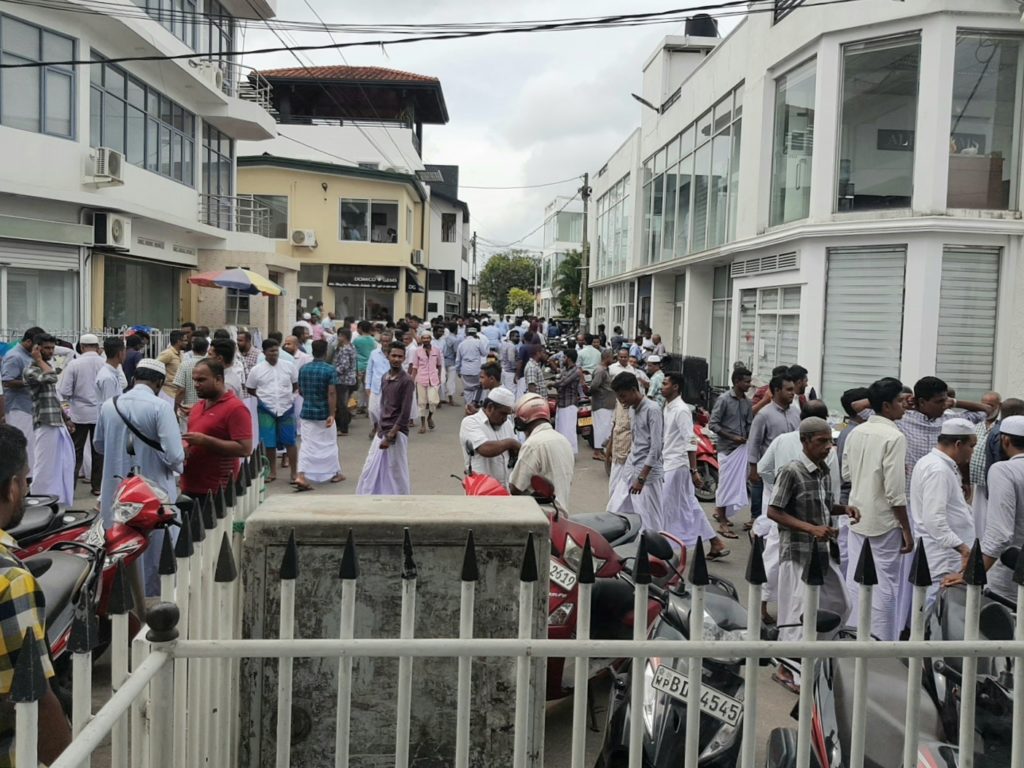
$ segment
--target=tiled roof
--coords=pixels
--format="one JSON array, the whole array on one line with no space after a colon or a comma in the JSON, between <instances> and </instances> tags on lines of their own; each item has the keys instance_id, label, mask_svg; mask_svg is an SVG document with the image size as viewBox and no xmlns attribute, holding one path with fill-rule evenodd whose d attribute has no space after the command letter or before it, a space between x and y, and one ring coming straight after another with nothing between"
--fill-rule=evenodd
<instances>
[{"instance_id":1,"label":"tiled roof","mask_svg":"<svg viewBox=\"0 0 1024 768\"><path fill-rule=\"evenodd\" d=\"M438 78L386 68L361 66L339 66L312 66L308 68L298 67L262 70L258 73L267 78L281 78L314 79L329 81L342 81L365 82L369 81L396 82L439 83Z\"/></svg>"}]
</instances>

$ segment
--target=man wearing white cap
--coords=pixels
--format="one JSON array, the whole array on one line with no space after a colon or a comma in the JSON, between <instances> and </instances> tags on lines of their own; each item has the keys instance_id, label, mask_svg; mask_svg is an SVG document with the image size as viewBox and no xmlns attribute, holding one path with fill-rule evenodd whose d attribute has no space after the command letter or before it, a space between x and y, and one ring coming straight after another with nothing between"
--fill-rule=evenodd
<instances>
[{"instance_id":1,"label":"man wearing white cap","mask_svg":"<svg viewBox=\"0 0 1024 768\"><path fill-rule=\"evenodd\" d=\"M69 414L74 427L72 434L76 456L74 477L76 481L82 468L85 451L96 426L100 401L96 382L97 376L105 364L105 359L99 353L100 340L95 334L84 334L79 338L80 355L68 363L58 386L58 394L63 402L69 405ZM102 474L102 456L92 447L91 452L91 468L90 475L92 494L99 497Z\"/></svg>"},{"instance_id":2,"label":"man wearing white cap","mask_svg":"<svg viewBox=\"0 0 1024 768\"><path fill-rule=\"evenodd\" d=\"M482 407L472 415L463 418L459 432L459 440L465 460L474 473L486 474L494 478L507 488L510 470L508 465L510 457L518 454L520 447L510 418L515 402L514 393L503 387L498 387L489 391ZM472 449L472 454L467 452L467 446Z\"/></svg>"},{"instance_id":3,"label":"man wearing white cap","mask_svg":"<svg viewBox=\"0 0 1024 768\"><path fill-rule=\"evenodd\" d=\"M662 392L663 385L665 380L665 374L662 369L662 358L658 355L652 354L646 359L647 371L650 381L647 396L656 402L660 407L664 407L666 400Z\"/></svg>"},{"instance_id":4,"label":"man wearing white cap","mask_svg":"<svg viewBox=\"0 0 1024 768\"><path fill-rule=\"evenodd\" d=\"M923 540L933 584L928 591L926 605L932 604L944 577L962 571L975 536L973 514L964 496L960 468L968 464L977 441L975 425L965 419L951 418L942 423L936 446L915 464L911 479L910 510L917 534Z\"/></svg>"},{"instance_id":5,"label":"man wearing white cap","mask_svg":"<svg viewBox=\"0 0 1024 768\"><path fill-rule=\"evenodd\" d=\"M488 351L488 343L478 337L478 329L475 325L466 328L467 338L459 344L456 357L456 370L463 382L463 392L465 403L470 404L475 402L480 385L479 381L481 365L485 361Z\"/></svg>"},{"instance_id":6,"label":"man wearing white cap","mask_svg":"<svg viewBox=\"0 0 1024 768\"><path fill-rule=\"evenodd\" d=\"M434 336L426 325L420 332L420 343L415 353L413 368L411 374L416 384L417 400L420 412L420 434L426 433L428 425L430 430L436 428L432 417L440 402L441 373L444 365L441 350L432 344Z\"/></svg>"},{"instance_id":7,"label":"man wearing white cap","mask_svg":"<svg viewBox=\"0 0 1024 768\"><path fill-rule=\"evenodd\" d=\"M1000 439L1002 450L1010 459L993 464L988 473L988 502L986 527L981 546L986 569L990 569L988 576L988 588L1000 596L1012 600L1016 600L1017 588L1012 579L1012 571L997 560L1008 547L1024 547L1024 416L1004 417L1000 425Z\"/></svg>"}]
</instances>

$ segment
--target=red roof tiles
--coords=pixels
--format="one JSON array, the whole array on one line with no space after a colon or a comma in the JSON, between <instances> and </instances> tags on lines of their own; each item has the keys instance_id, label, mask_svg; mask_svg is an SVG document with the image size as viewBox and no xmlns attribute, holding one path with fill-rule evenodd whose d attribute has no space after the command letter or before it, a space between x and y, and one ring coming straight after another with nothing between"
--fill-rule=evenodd
<instances>
[{"instance_id":1,"label":"red roof tiles","mask_svg":"<svg viewBox=\"0 0 1024 768\"><path fill-rule=\"evenodd\" d=\"M365 66L312 66L308 68L298 67L262 70L258 73L267 78L316 79L330 81L338 81L365 82L370 81L395 82L439 83L438 78L386 68Z\"/></svg>"}]
</instances>

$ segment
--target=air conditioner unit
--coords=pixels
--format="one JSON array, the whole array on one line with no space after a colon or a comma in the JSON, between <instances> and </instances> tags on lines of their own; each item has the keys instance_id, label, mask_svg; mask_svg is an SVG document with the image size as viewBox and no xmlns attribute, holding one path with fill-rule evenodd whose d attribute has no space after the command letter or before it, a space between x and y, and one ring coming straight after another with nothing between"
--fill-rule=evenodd
<instances>
[{"instance_id":1,"label":"air conditioner unit","mask_svg":"<svg viewBox=\"0 0 1024 768\"><path fill-rule=\"evenodd\" d=\"M106 212L96 212L93 217L94 235L94 247L98 248L121 251L127 251L131 249L132 235L132 219L118 214Z\"/></svg>"},{"instance_id":2,"label":"air conditioner unit","mask_svg":"<svg viewBox=\"0 0 1024 768\"><path fill-rule=\"evenodd\" d=\"M216 90L223 90L224 80L224 72L219 62L207 61L201 61L196 67L198 76L205 82Z\"/></svg>"},{"instance_id":3,"label":"air conditioner unit","mask_svg":"<svg viewBox=\"0 0 1024 768\"><path fill-rule=\"evenodd\" d=\"M124 171L125 159L123 154L116 150L105 147L99 147L95 150L92 182L99 185L110 186L122 185L124 181Z\"/></svg>"},{"instance_id":4,"label":"air conditioner unit","mask_svg":"<svg viewBox=\"0 0 1024 768\"><path fill-rule=\"evenodd\" d=\"M291 237L291 242L296 246L300 246L312 248L316 247L317 243L315 231L307 229L297 229L292 232Z\"/></svg>"},{"instance_id":5,"label":"air conditioner unit","mask_svg":"<svg viewBox=\"0 0 1024 768\"><path fill-rule=\"evenodd\" d=\"M411 263L415 266L420 267L424 266L424 257L422 249L414 249L411 253Z\"/></svg>"}]
</instances>

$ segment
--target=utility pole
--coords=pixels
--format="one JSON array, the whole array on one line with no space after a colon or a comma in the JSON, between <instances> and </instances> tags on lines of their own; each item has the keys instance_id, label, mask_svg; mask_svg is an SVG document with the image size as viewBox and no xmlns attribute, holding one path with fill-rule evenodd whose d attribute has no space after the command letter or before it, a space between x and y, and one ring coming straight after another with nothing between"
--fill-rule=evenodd
<instances>
[{"instance_id":1,"label":"utility pole","mask_svg":"<svg viewBox=\"0 0 1024 768\"><path fill-rule=\"evenodd\" d=\"M579 330L584 333L588 331L587 308L587 297L589 281L589 257L588 224L589 202L592 190L589 184L589 171L583 175L583 185L579 190L583 204L582 248L581 263L580 301Z\"/></svg>"},{"instance_id":2,"label":"utility pole","mask_svg":"<svg viewBox=\"0 0 1024 768\"><path fill-rule=\"evenodd\" d=\"M471 241L472 249L472 261L473 279L476 295L476 312L479 312L480 306L479 279L477 268L477 234L474 230Z\"/></svg>"}]
</instances>

